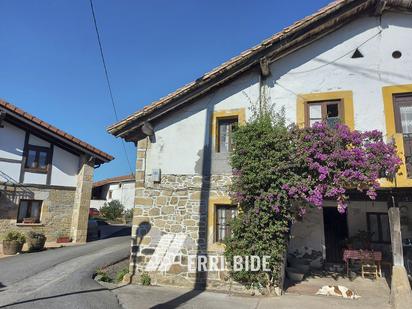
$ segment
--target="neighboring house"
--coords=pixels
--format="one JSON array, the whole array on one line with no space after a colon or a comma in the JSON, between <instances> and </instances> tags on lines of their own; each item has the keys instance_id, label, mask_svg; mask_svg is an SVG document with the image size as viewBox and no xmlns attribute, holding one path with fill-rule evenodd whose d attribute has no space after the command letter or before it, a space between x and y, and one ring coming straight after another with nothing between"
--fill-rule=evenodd
<instances>
[{"instance_id":1,"label":"neighboring house","mask_svg":"<svg viewBox=\"0 0 412 309\"><path fill-rule=\"evenodd\" d=\"M185 86L110 127L109 133L137 144L136 191L134 217L132 234L135 257L131 269L146 270L149 263L154 282L193 286L199 277L188 273L187 260L189 254L220 254L224 251L223 240L230 232L229 219L236 211L228 192L231 181L231 170L228 159L232 148L231 137L233 125L247 121L252 115L251 107L267 101L285 108L287 121L303 127L322 120L332 123L339 121L356 130L381 130L389 141L394 139L404 162L409 160L412 147L412 69L412 1L396 1L340 0L299 21ZM401 208L402 237L412 239L412 169L404 164L394 183L384 180L376 202L357 192L350 192L350 204L346 215L338 215L335 201L328 201L322 211L313 208L302 221L293 226L289 251L312 259L314 264L342 261L341 251L344 239L357 234L361 230L373 232L373 247L385 251L388 259L391 254L388 215L388 207L392 206L392 189L396 186L397 198L396 204ZM166 247L172 243L182 247L168 271L164 272L153 263L152 255L166 254ZM226 284L219 272L208 274L208 283L215 287Z\"/></svg>"},{"instance_id":2,"label":"neighboring house","mask_svg":"<svg viewBox=\"0 0 412 309\"><path fill-rule=\"evenodd\" d=\"M44 232L49 241L55 240L58 235L70 236L74 242L85 242L87 234L88 216L93 180L94 168L113 160L112 156L35 117L7 102L0 100L0 234L13 230L19 230L25 232L32 230Z\"/></svg>"},{"instance_id":3,"label":"neighboring house","mask_svg":"<svg viewBox=\"0 0 412 309\"><path fill-rule=\"evenodd\" d=\"M135 184L135 175L125 175L106 179L93 183L92 198L90 207L100 209L104 204L104 203L116 200L120 201L123 206L127 209L132 209L134 206Z\"/></svg>"}]
</instances>

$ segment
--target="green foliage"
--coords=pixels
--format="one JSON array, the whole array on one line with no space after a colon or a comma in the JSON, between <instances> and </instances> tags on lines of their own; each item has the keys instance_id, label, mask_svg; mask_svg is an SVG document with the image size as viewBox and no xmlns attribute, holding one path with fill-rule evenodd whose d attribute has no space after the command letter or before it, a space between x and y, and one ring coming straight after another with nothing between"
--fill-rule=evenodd
<instances>
[{"instance_id":1,"label":"green foliage","mask_svg":"<svg viewBox=\"0 0 412 309\"><path fill-rule=\"evenodd\" d=\"M4 239L5 240L9 241L13 241L13 240L18 242L19 243L23 244L26 242L26 238L24 234L22 232L18 231L11 231L7 233Z\"/></svg>"},{"instance_id":2,"label":"green foliage","mask_svg":"<svg viewBox=\"0 0 412 309\"><path fill-rule=\"evenodd\" d=\"M133 209L127 209L124 211L124 215L126 222L131 222L133 218Z\"/></svg>"},{"instance_id":3,"label":"green foliage","mask_svg":"<svg viewBox=\"0 0 412 309\"><path fill-rule=\"evenodd\" d=\"M128 274L129 271L127 267L126 267L122 269L116 273L116 282L120 282L122 281L124 276L127 274Z\"/></svg>"},{"instance_id":4,"label":"green foliage","mask_svg":"<svg viewBox=\"0 0 412 309\"><path fill-rule=\"evenodd\" d=\"M46 237L44 233L31 231L27 233L27 238L30 239L45 239Z\"/></svg>"},{"instance_id":5,"label":"green foliage","mask_svg":"<svg viewBox=\"0 0 412 309\"><path fill-rule=\"evenodd\" d=\"M230 272L233 278L249 287L260 288L267 288L270 294L272 287L278 286L280 279L280 269L286 251L290 224L294 215L294 211L290 206L287 194L280 188L291 181L303 181L302 176L295 173L300 165L299 159L290 154L295 153L289 131L282 116L266 112L247 124L238 128L234 135L235 150L231 157L231 164L235 175L232 188L234 199L239 202L241 210L237 218L232 223L232 235L226 242L225 256L230 265L233 261L234 256L270 256L269 264L270 272L258 271L244 271ZM276 196L276 205L272 198Z\"/></svg>"},{"instance_id":6,"label":"green foliage","mask_svg":"<svg viewBox=\"0 0 412 309\"><path fill-rule=\"evenodd\" d=\"M124 207L121 203L121 202L117 200L113 200L108 203L105 203L104 205L100 210L101 215L105 218L110 220L114 220L119 218L123 216L124 211Z\"/></svg>"},{"instance_id":7,"label":"green foliage","mask_svg":"<svg viewBox=\"0 0 412 309\"><path fill-rule=\"evenodd\" d=\"M151 285L151 278L148 273L144 272L140 275L140 284L144 286L148 286Z\"/></svg>"},{"instance_id":8,"label":"green foliage","mask_svg":"<svg viewBox=\"0 0 412 309\"><path fill-rule=\"evenodd\" d=\"M107 273L107 272L99 268L96 272L96 276L100 276L99 281L106 282L113 282L113 280Z\"/></svg>"}]
</instances>

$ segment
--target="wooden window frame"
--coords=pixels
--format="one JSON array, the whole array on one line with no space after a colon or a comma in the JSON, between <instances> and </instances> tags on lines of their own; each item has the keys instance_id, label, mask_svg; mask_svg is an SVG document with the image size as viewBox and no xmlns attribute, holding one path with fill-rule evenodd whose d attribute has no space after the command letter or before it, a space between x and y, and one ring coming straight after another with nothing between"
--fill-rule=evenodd
<instances>
[{"instance_id":1,"label":"wooden window frame","mask_svg":"<svg viewBox=\"0 0 412 309\"><path fill-rule=\"evenodd\" d=\"M412 103L397 102L397 98L406 96L408 97L412 97L412 92L402 93L393 94L393 105L395 121L395 127L396 133L400 133L402 134L403 132L401 120L400 109L399 107L404 106L412 106Z\"/></svg>"},{"instance_id":2,"label":"wooden window frame","mask_svg":"<svg viewBox=\"0 0 412 309\"><path fill-rule=\"evenodd\" d=\"M51 160L51 148L42 146L32 145L28 144L25 151L25 156L26 158L24 166L24 171L27 172L46 174L47 174L50 168ZM36 168L29 167L27 166L28 162L29 151L30 151L33 150L37 153L36 154L35 161L38 166L39 160L39 153L41 152L45 152L47 153L46 164L46 168L34 167Z\"/></svg>"},{"instance_id":3,"label":"wooden window frame","mask_svg":"<svg viewBox=\"0 0 412 309\"><path fill-rule=\"evenodd\" d=\"M238 125L241 125L245 123L245 111L244 107L239 109L234 109L218 111L213 112L213 117L212 122L211 133L213 140L213 145L214 152L219 153L219 138L218 131L219 133L218 126L219 120L225 119L229 119L237 117L238 121Z\"/></svg>"},{"instance_id":4,"label":"wooden window frame","mask_svg":"<svg viewBox=\"0 0 412 309\"><path fill-rule=\"evenodd\" d=\"M216 126L217 124L216 133L216 151L217 153L221 153L220 136L220 123L221 121L230 120L237 120L235 121L239 126L239 118L236 114L235 116L224 117L220 117L216 119ZM230 153L233 151L232 136L233 131L231 131L229 137L230 143L228 153Z\"/></svg>"},{"instance_id":5,"label":"wooden window frame","mask_svg":"<svg viewBox=\"0 0 412 309\"><path fill-rule=\"evenodd\" d=\"M28 209L30 208L30 213L31 211L32 203L37 202L40 204L40 210L38 222L34 222L34 224L42 223L41 222L41 218L43 205L43 201L41 200L22 199L19 202L17 217L16 219L17 223L22 224L32 224L30 223L24 223L24 216L20 222L19 220L21 208L21 202L28 202ZM27 214L28 211L25 213Z\"/></svg>"},{"instance_id":6,"label":"wooden window frame","mask_svg":"<svg viewBox=\"0 0 412 309\"><path fill-rule=\"evenodd\" d=\"M389 221L389 218L388 213L382 212L368 212L366 213L367 223L367 229L369 233L371 232L370 221L370 216L375 215L377 216L378 228L378 240L376 241L371 241L372 243L383 244L390 244L391 242L390 238L388 241L383 241L382 225L381 220L381 216L387 216Z\"/></svg>"},{"instance_id":7,"label":"wooden window frame","mask_svg":"<svg viewBox=\"0 0 412 309\"><path fill-rule=\"evenodd\" d=\"M215 213L214 232L214 239L213 239L215 243L224 243L224 240L219 240L218 237L219 229L218 231L219 222L218 209L220 208L225 209L225 211L229 210L230 209L234 209L238 210L237 206L232 204L216 204L214 205L215 209ZM226 227L226 232L231 233L231 228L227 229L227 225Z\"/></svg>"},{"instance_id":8,"label":"wooden window frame","mask_svg":"<svg viewBox=\"0 0 412 309\"><path fill-rule=\"evenodd\" d=\"M331 100L311 101L306 101L305 104L305 127L310 127L310 110L309 106L312 105L320 105L321 107L321 116L322 122L326 121L327 117L327 106L328 104L336 102L338 105L338 114L342 124L344 123L344 104L342 99L329 99Z\"/></svg>"},{"instance_id":9,"label":"wooden window frame","mask_svg":"<svg viewBox=\"0 0 412 309\"><path fill-rule=\"evenodd\" d=\"M296 116L296 123L300 128L304 128L309 120L306 111L307 102L315 102L326 101L341 100L342 104L342 123L348 126L352 130L354 130L354 114L353 99L353 95L352 91L345 91L335 91L318 93L300 94L297 95Z\"/></svg>"}]
</instances>

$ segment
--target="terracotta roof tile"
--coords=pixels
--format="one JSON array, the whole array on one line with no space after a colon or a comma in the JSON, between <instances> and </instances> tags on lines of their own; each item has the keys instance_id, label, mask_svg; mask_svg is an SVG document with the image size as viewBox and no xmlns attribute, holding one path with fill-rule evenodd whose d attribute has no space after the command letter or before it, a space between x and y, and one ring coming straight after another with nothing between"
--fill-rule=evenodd
<instances>
[{"instance_id":1,"label":"terracotta roof tile","mask_svg":"<svg viewBox=\"0 0 412 309\"><path fill-rule=\"evenodd\" d=\"M119 182L131 181L135 180L135 175L125 175L121 176L118 176L110 178L95 182L93 185L93 187L99 187L107 184Z\"/></svg>"}]
</instances>

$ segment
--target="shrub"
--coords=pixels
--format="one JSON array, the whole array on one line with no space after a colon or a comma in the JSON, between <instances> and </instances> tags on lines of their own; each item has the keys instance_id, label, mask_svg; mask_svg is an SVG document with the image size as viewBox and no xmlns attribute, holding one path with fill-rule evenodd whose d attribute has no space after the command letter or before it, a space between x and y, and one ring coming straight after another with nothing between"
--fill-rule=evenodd
<instances>
[{"instance_id":1,"label":"shrub","mask_svg":"<svg viewBox=\"0 0 412 309\"><path fill-rule=\"evenodd\" d=\"M97 269L96 273L96 277L97 276L101 277L97 280L104 282L109 282L107 283L113 282L113 279L106 273L108 272L106 272L101 269Z\"/></svg>"},{"instance_id":2,"label":"shrub","mask_svg":"<svg viewBox=\"0 0 412 309\"><path fill-rule=\"evenodd\" d=\"M105 218L109 219L110 220L114 220L119 218L123 216L124 211L124 207L121 203L121 202L117 200L113 200L108 203L105 203L103 207L100 210L101 215Z\"/></svg>"},{"instance_id":3,"label":"shrub","mask_svg":"<svg viewBox=\"0 0 412 309\"><path fill-rule=\"evenodd\" d=\"M143 272L140 277L140 281L141 285L146 286L152 285L151 284L151 278L148 273L144 272Z\"/></svg>"},{"instance_id":4,"label":"shrub","mask_svg":"<svg viewBox=\"0 0 412 309\"><path fill-rule=\"evenodd\" d=\"M46 239L46 237L44 233L31 231L27 233L27 238L30 239Z\"/></svg>"},{"instance_id":5,"label":"shrub","mask_svg":"<svg viewBox=\"0 0 412 309\"><path fill-rule=\"evenodd\" d=\"M116 282L120 282L122 281L124 276L129 272L128 268L124 268L122 269L116 273Z\"/></svg>"},{"instance_id":6,"label":"shrub","mask_svg":"<svg viewBox=\"0 0 412 309\"><path fill-rule=\"evenodd\" d=\"M13 240L18 242L19 243L23 244L26 242L26 238L24 234L22 232L18 231L11 231L7 233L4 239L7 241L13 241Z\"/></svg>"}]
</instances>

